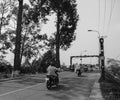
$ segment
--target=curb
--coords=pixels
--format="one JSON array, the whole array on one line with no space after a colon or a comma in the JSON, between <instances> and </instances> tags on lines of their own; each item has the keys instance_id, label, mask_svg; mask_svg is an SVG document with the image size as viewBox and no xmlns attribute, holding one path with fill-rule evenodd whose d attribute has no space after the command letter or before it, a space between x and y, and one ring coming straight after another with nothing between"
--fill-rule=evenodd
<instances>
[{"instance_id":1,"label":"curb","mask_svg":"<svg viewBox=\"0 0 120 100\"><path fill-rule=\"evenodd\" d=\"M95 82L93 86L88 100L104 100L104 99L101 93L100 84L99 82L100 76L101 75L97 76L97 80Z\"/></svg>"},{"instance_id":2,"label":"curb","mask_svg":"<svg viewBox=\"0 0 120 100\"><path fill-rule=\"evenodd\" d=\"M93 86L93 88L89 97L90 100L104 100L103 96L102 96L99 82L95 82Z\"/></svg>"}]
</instances>

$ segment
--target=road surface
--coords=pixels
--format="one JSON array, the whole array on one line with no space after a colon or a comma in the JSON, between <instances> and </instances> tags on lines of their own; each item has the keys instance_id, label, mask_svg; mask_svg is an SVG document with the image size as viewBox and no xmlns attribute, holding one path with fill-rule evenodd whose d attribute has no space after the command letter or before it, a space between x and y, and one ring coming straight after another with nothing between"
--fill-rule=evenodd
<instances>
[{"instance_id":1,"label":"road surface","mask_svg":"<svg viewBox=\"0 0 120 100\"><path fill-rule=\"evenodd\" d=\"M81 77L77 77L77 75L73 72L61 72L60 75L60 82L59 87L53 87L52 90L47 90L45 84L45 75L38 75L34 77L30 77L22 79L17 80L13 80L2 82L0 82L0 100L87 100L89 96L93 85L95 81L98 76L98 73L83 73Z\"/></svg>"}]
</instances>

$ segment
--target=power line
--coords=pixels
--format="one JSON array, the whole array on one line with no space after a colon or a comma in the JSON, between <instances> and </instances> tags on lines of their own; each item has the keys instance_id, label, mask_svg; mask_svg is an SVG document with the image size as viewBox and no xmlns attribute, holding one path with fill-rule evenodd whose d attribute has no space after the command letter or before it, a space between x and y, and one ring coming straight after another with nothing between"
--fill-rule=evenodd
<instances>
[{"instance_id":1,"label":"power line","mask_svg":"<svg viewBox=\"0 0 120 100\"><path fill-rule=\"evenodd\" d=\"M98 20L98 31L100 31L100 0L99 0L98 4L99 4L98 8L99 6L98 10L99 9L98 13L99 11Z\"/></svg>"},{"instance_id":2,"label":"power line","mask_svg":"<svg viewBox=\"0 0 120 100\"><path fill-rule=\"evenodd\" d=\"M116 0L111 0L111 7L109 19L108 24L107 34L109 32L110 24L113 11L115 3Z\"/></svg>"},{"instance_id":3,"label":"power line","mask_svg":"<svg viewBox=\"0 0 120 100\"><path fill-rule=\"evenodd\" d=\"M105 0L104 9L104 14L103 27L103 35L105 31L105 27L106 17L106 0Z\"/></svg>"}]
</instances>

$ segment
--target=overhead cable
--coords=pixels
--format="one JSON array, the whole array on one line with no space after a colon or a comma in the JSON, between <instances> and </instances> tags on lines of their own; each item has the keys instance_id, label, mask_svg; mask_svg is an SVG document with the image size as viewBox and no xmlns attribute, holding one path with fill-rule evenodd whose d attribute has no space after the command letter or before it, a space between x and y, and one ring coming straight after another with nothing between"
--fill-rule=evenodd
<instances>
[{"instance_id":1,"label":"overhead cable","mask_svg":"<svg viewBox=\"0 0 120 100\"><path fill-rule=\"evenodd\" d=\"M100 0L99 0L98 4L99 4L98 8L99 6L98 10L99 9L98 13L99 11L98 20L98 31L100 31Z\"/></svg>"},{"instance_id":2,"label":"overhead cable","mask_svg":"<svg viewBox=\"0 0 120 100\"><path fill-rule=\"evenodd\" d=\"M106 0L105 0L104 9L104 14L103 27L103 35L105 31L105 27L106 17Z\"/></svg>"},{"instance_id":3,"label":"overhead cable","mask_svg":"<svg viewBox=\"0 0 120 100\"><path fill-rule=\"evenodd\" d=\"M107 34L109 31L111 20L112 15L115 3L116 0L111 0L111 7L109 19L108 23L107 27L108 25Z\"/></svg>"}]
</instances>

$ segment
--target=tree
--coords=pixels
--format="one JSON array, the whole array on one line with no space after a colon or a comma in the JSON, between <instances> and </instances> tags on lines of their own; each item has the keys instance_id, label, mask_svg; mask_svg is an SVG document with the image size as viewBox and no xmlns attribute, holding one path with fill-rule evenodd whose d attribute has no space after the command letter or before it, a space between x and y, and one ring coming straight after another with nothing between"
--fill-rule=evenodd
<instances>
[{"instance_id":1,"label":"tree","mask_svg":"<svg viewBox=\"0 0 120 100\"><path fill-rule=\"evenodd\" d=\"M120 75L120 61L118 60L116 60L112 58L108 58L107 61L107 67L108 65L107 69L111 71L114 75Z\"/></svg>"},{"instance_id":2,"label":"tree","mask_svg":"<svg viewBox=\"0 0 120 100\"><path fill-rule=\"evenodd\" d=\"M40 30L39 28L38 30L38 22L37 25L33 22L32 21L30 17L32 16L30 16L31 12L29 15L29 11L32 9L28 6L30 5L24 4L23 7L22 20L22 24L21 29L22 27L21 32L21 43L20 47L21 45L20 52L20 63L22 59L23 54L25 57L31 58L31 56L35 54L36 51L38 51L38 49L34 50L31 49L36 48L37 48L36 45L38 45L39 40L38 42L39 39L40 41L40 37L38 40L38 34ZM15 34L15 29L12 30L11 28L9 32L9 30L6 31L10 34L9 35L11 43L12 44L14 45L15 43L15 36L14 38ZM17 21L16 18L17 20L18 9L19 8L15 6L13 10L12 11L12 18L16 24ZM14 49L12 48L11 49L11 50L14 54ZM27 57L27 54L31 54L29 55ZM36 28L37 26L37 30Z\"/></svg>"},{"instance_id":3,"label":"tree","mask_svg":"<svg viewBox=\"0 0 120 100\"><path fill-rule=\"evenodd\" d=\"M45 0L41 0L43 2L40 2L40 0L35 0L41 5L39 7L43 12L40 13L38 10L38 6L35 5L35 6L30 8L28 5L24 5L23 7L23 0L18 0L19 4L19 6L18 7L12 3L11 2L11 7L15 9L13 9L11 10L9 15L5 18L8 18L10 20L11 17L13 21L14 19L14 25L15 27L10 26L10 28L7 27L4 34L2 35L1 36L4 42L4 48L1 49L8 49L14 53L15 54L14 61L14 66L15 70L19 70L21 62L22 56L23 55L29 58L30 58L37 55L39 52L39 50L38 49L42 47L39 43L39 42L45 38L46 38L44 34L43 36L38 33L40 33L40 29L38 29L40 23L39 22L38 17L42 20L40 21L45 23L47 20L48 19L44 17L50 12L45 12L46 6L41 6L44 5ZM2 25L6 25L6 23L3 23L1 20L2 24L0 28L1 30ZM5 6L5 10L7 11L8 9L6 5ZM6 22L9 24L7 19L7 21L3 21ZM31 0L31 4L33 5L35 4L32 4L32 0ZM34 29L37 27L37 30ZM7 0L10 1L12 1L12 0ZM6 0L4 0L4 1L8 1ZM16 1L17 0L13 0L14 1ZM39 16L40 14L41 16L41 17ZM17 26L17 30L16 27L16 25ZM29 37L33 36L32 37L32 38ZM3 17L3 12L2 15ZM10 29L13 28L15 29ZM14 48L15 46L15 50ZM17 25L16 24L17 22Z\"/></svg>"},{"instance_id":4,"label":"tree","mask_svg":"<svg viewBox=\"0 0 120 100\"><path fill-rule=\"evenodd\" d=\"M37 20L39 14L37 8L37 6L33 7L35 8L30 8L26 6L25 7L27 10L28 8L28 13L22 13L23 11L23 6L24 8L23 4L23 0L19 0L19 8L18 15L17 20L18 18L17 23L17 27L16 34L17 32L16 36L15 51L14 66L15 70L19 70L21 62L22 54L23 54L28 57L30 58L32 54L33 56L33 50L34 52L36 48L34 44L36 43L34 42L39 42L34 40L36 39L34 38L39 38L40 36L41 35L37 35L37 33L32 30L33 31L30 30L33 29L35 28L35 24L34 24L35 22L38 26L39 20ZM30 28L24 28L25 30L29 30L29 31L26 32L30 32L31 31L31 32L31 33L33 37L26 46L27 46L27 50L24 50L25 45L23 44L22 43L22 48L21 45L22 40L21 37L22 37L21 34L22 30L22 26L20 25L26 26L24 27L28 27ZM27 35L25 34L23 37L23 42L24 44L25 43L25 39ZM42 15L43 20L41 20L45 22L46 20L44 17L43 19L44 15L44 11ZM38 1L42 6L44 3L43 1L43 3ZM24 24L22 23L22 19L24 20ZM34 6L34 3L31 1L30 1L32 5L32 2ZM29 25L32 23L32 25L30 26ZM31 51L31 47L33 47L32 49ZM23 52L23 50L25 51L27 52ZM33 46L34 45L34 48Z\"/></svg>"},{"instance_id":5,"label":"tree","mask_svg":"<svg viewBox=\"0 0 120 100\"><path fill-rule=\"evenodd\" d=\"M41 68L42 72L46 72L47 67L51 64L55 65L56 61L56 59L55 54L53 50L49 50L45 53L44 53L43 57L42 57L40 65L40 70Z\"/></svg>"},{"instance_id":6,"label":"tree","mask_svg":"<svg viewBox=\"0 0 120 100\"><path fill-rule=\"evenodd\" d=\"M79 19L76 8L76 0L50 0L50 6L54 12L55 12L57 17L56 26L57 31L54 35L54 37L52 43L49 43L55 45L56 47L55 46L56 50L56 66L60 67L60 57L59 57L60 55L59 50L60 48L64 50L67 50L70 46L73 40L74 42L75 38L75 32L77 24L78 19Z\"/></svg>"},{"instance_id":7,"label":"tree","mask_svg":"<svg viewBox=\"0 0 120 100\"><path fill-rule=\"evenodd\" d=\"M1 10L0 10L2 15L0 17L2 18L0 19L5 21L0 21L2 23L0 29L4 26L8 24L10 24L5 28L5 32L0 37L2 40L1 44L4 44L0 49L4 54L7 52L1 50L6 50L8 49L14 53L15 53L15 57L14 61L19 61L19 62L20 63L16 62L19 64L21 63L21 60L23 55L26 56L27 51L28 53L28 47L30 48L29 51L29 58L33 56L33 55L37 55L39 51L38 49L42 46L37 44L44 38L44 34L43 36L37 33L40 33L40 30L38 29L39 25L39 21L36 21L37 14L34 14L35 10L36 12L35 8L31 8L27 5L26 4L22 7L23 9L23 11L21 15L22 17L21 21L22 20L21 24L20 23L20 20L18 23L17 23L18 19L20 18L18 18L20 14L19 13L21 9L19 11L18 5L17 5L12 2L17 0L4 0L2 4L1 2ZM6 18L6 16L3 15L6 15L6 11L8 13L9 10L11 11L9 13ZM44 17L42 21L43 22L47 21ZM8 3L12 8L13 9L9 9ZM19 6L21 2L21 1L22 0L19 0ZM32 36L32 39L29 38L29 36ZM19 25L22 25L21 26L21 30L19 26ZM20 68L18 68L14 70L18 70ZM37 27L37 30L34 29ZM10 23L12 20L12 24ZM18 66L18 67L20 66L16 65L14 66ZM17 29L16 30L16 25L17 27ZM27 48L27 50L25 50L26 48ZM12 3L9 2L11 1ZM15 50L14 48L15 46ZM17 57L17 60L16 59ZM19 57L19 60L18 59Z\"/></svg>"},{"instance_id":8,"label":"tree","mask_svg":"<svg viewBox=\"0 0 120 100\"><path fill-rule=\"evenodd\" d=\"M56 49L56 66L60 67L60 61L59 57L60 55L59 50L60 48L66 50L69 48L73 40L74 42L75 38L75 30L77 25L78 17L77 11L76 9L77 3L76 5L76 0L46 0L45 2L46 8L45 10L39 9L40 4L38 2L34 3L35 5L34 4L35 8L37 5L38 10L36 11L41 12L43 11L50 15L51 14L56 13L57 20L56 21L56 26L57 32L55 32L54 36L49 39L48 42L51 42L48 45L55 49ZM40 0L35 0L37 1L38 1ZM38 15L41 16L41 14ZM34 0L30 0L33 1L34 1Z\"/></svg>"},{"instance_id":9,"label":"tree","mask_svg":"<svg viewBox=\"0 0 120 100\"><path fill-rule=\"evenodd\" d=\"M21 33L22 27L21 26L22 22L22 18L23 6L23 0L18 0L19 2L19 8L17 20L17 24L16 35L15 50L14 64L14 69L15 71L19 71L21 65L21 61L20 63L21 60L20 57L21 43Z\"/></svg>"},{"instance_id":10,"label":"tree","mask_svg":"<svg viewBox=\"0 0 120 100\"><path fill-rule=\"evenodd\" d=\"M56 57L57 65L60 66L59 55L59 49L61 48L65 50L70 47L72 41L75 40L75 31L78 19L78 17L76 9L76 1L74 0L65 0L67 1L62 0L62 2L59 0L30 0L31 6L31 8L30 8L26 6L25 9L28 9L26 14L22 13L23 9L23 0L19 0L19 10L17 20L16 40L15 45L15 53L14 66L18 66L17 67L17 68L15 67L15 70L19 70L20 66L21 59L22 55L28 55L30 58L32 53L34 56L33 51L39 47L34 45L37 43L39 43L39 40L44 39L44 35L46 39L46 37L44 34L43 38L41 34L38 34L38 31L33 31L34 28L37 24L39 28L39 22L44 22L45 24L48 19L45 17L54 13L52 12L55 12L57 16L57 24L56 22L57 32L53 35L55 36L51 39L53 43L51 44L53 45L52 47L56 46ZM21 32L25 32L25 30L27 30L26 33L28 33L21 36ZM31 40L28 35L29 31L32 37ZM24 21L26 23L23 23ZM14 41L14 36L13 39ZM35 40L37 39L38 41ZM21 20L20 18L21 16ZM25 25L25 29L24 27ZM24 49L24 53L23 51ZM67 7L69 8L66 8ZM22 21L23 19L23 22ZM27 28L28 27L30 28Z\"/></svg>"},{"instance_id":11,"label":"tree","mask_svg":"<svg viewBox=\"0 0 120 100\"><path fill-rule=\"evenodd\" d=\"M43 12L40 14L45 15L39 18L41 19L37 19L40 12L39 13L37 9L39 8L35 5L35 6L30 8L29 6L25 4L23 7L24 7L23 16L23 25L22 23L24 35L22 37L22 43L21 58L22 56L23 55L28 58L31 59L33 57L37 57L40 52L39 52L40 50L39 49L43 48L43 46L41 42L46 38L46 35L44 34L40 34L41 29L40 25L43 23L46 23L47 19L45 17L46 12ZM43 3L38 1L35 1L41 4L42 6L43 4ZM39 7L42 9L45 9L44 5L43 7ZM34 2L31 1L31 4L34 5Z\"/></svg>"}]
</instances>

